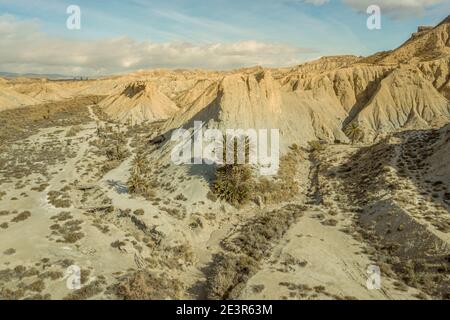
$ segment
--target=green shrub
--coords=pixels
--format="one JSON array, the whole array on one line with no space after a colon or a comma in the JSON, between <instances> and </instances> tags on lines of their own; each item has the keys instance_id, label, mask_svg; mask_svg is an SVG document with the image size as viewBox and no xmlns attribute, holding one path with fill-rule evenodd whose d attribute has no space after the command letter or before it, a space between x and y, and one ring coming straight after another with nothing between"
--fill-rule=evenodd
<instances>
[{"instance_id":1,"label":"green shrub","mask_svg":"<svg viewBox=\"0 0 450 320\"><path fill-rule=\"evenodd\" d=\"M128 189L130 193L140 195L147 199L152 199L155 195L153 189L154 185L152 180L150 177L150 173L149 166L147 160L143 154L137 154L133 161L133 166L131 175L127 183Z\"/></svg>"},{"instance_id":2,"label":"green shrub","mask_svg":"<svg viewBox=\"0 0 450 320\"><path fill-rule=\"evenodd\" d=\"M228 164L217 169L213 189L214 194L219 198L228 202L233 205L242 205L250 199L254 184L250 167L248 165Z\"/></svg>"}]
</instances>

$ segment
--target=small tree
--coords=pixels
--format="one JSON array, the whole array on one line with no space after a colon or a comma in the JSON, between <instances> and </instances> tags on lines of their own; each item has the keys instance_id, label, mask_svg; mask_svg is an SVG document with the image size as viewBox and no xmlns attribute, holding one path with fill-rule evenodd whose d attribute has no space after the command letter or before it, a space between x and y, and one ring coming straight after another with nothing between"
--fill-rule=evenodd
<instances>
[{"instance_id":1,"label":"small tree","mask_svg":"<svg viewBox=\"0 0 450 320\"><path fill-rule=\"evenodd\" d=\"M133 161L133 165L130 178L128 179L127 184L129 192L131 193L140 195L148 199L152 198L154 196L153 185L151 180L147 173L148 166L147 161L144 154L137 154Z\"/></svg>"},{"instance_id":2,"label":"small tree","mask_svg":"<svg viewBox=\"0 0 450 320\"><path fill-rule=\"evenodd\" d=\"M247 138L245 141L245 150L246 164L237 164L237 141L235 140L233 144L234 146L234 164L225 164L216 169L215 180L213 186L213 192L217 197L230 203L235 206L242 205L250 199L254 184L251 167L247 162L249 154L249 143ZM226 159L226 139L224 139L223 157Z\"/></svg>"}]
</instances>

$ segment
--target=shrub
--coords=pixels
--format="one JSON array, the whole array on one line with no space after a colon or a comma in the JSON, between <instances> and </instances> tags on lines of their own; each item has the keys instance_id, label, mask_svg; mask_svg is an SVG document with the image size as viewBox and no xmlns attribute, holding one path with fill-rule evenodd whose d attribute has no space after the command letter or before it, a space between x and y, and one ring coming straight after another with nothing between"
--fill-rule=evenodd
<instances>
[{"instance_id":1,"label":"shrub","mask_svg":"<svg viewBox=\"0 0 450 320\"><path fill-rule=\"evenodd\" d=\"M155 195L153 188L153 183L150 177L149 166L144 154L138 153L133 160L133 164L132 171L131 175L127 183L129 192L135 194L140 195L147 199L152 199Z\"/></svg>"},{"instance_id":2,"label":"shrub","mask_svg":"<svg viewBox=\"0 0 450 320\"><path fill-rule=\"evenodd\" d=\"M360 141L364 138L364 134L358 123L354 122L353 122L345 129L344 133L350 138L352 144L353 144Z\"/></svg>"},{"instance_id":3,"label":"shrub","mask_svg":"<svg viewBox=\"0 0 450 320\"><path fill-rule=\"evenodd\" d=\"M171 279L164 275L159 277L147 271L137 271L122 279L115 287L116 295L123 300L154 300L175 299L180 298L183 287L181 283L177 280Z\"/></svg>"},{"instance_id":4,"label":"shrub","mask_svg":"<svg viewBox=\"0 0 450 320\"><path fill-rule=\"evenodd\" d=\"M320 153L321 152L325 150L325 144L320 141L316 140L312 141L309 141L308 144L312 152Z\"/></svg>"},{"instance_id":5,"label":"shrub","mask_svg":"<svg viewBox=\"0 0 450 320\"><path fill-rule=\"evenodd\" d=\"M252 192L254 182L252 178L252 173L250 168L248 165L228 164L217 169L213 189L214 194L219 198L237 206L243 204L249 200Z\"/></svg>"},{"instance_id":6,"label":"shrub","mask_svg":"<svg viewBox=\"0 0 450 320\"><path fill-rule=\"evenodd\" d=\"M27 219L31 216L31 213L29 211L25 211L19 214L10 221L13 222L17 223L21 221L23 221Z\"/></svg>"},{"instance_id":7,"label":"shrub","mask_svg":"<svg viewBox=\"0 0 450 320\"><path fill-rule=\"evenodd\" d=\"M262 199L267 203L277 203L289 200L299 192L299 186L296 178L300 161L304 159L300 148L295 144L290 147L290 151L280 159L280 167L276 179L270 179L266 177L261 177L258 181L255 187L256 192L254 193L261 195Z\"/></svg>"}]
</instances>

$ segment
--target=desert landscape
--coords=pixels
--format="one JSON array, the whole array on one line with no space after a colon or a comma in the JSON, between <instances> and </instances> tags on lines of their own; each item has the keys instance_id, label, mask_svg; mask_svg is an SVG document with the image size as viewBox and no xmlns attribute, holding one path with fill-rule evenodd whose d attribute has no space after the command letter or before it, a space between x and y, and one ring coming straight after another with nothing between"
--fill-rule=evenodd
<instances>
[{"instance_id":1,"label":"desert landscape","mask_svg":"<svg viewBox=\"0 0 450 320\"><path fill-rule=\"evenodd\" d=\"M156 69L84 80L57 80L21 77L0 78L0 299L128 299L219 299L330 299L337 300L370 299L450 299L450 16L435 27L422 27L398 48L368 56L331 56L285 68L252 67L226 71L191 69ZM253 165L178 165L171 162L172 132L179 127L192 131L194 121L203 121L205 128L280 129L280 166L277 176L261 176ZM367 286L369 265L380 267L382 286L374 290ZM78 287L69 287L77 267L81 277Z\"/></svg>"}]
</instances>

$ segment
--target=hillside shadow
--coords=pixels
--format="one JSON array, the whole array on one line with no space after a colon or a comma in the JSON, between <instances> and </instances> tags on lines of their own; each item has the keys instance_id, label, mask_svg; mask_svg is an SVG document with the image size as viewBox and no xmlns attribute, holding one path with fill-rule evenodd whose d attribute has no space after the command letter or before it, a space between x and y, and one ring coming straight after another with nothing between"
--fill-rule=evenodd
<instances>
[{"instance_id":1,"label":"hillside shadow","mask_svg":"<svg viewBox=\"0 0 450 320\"><path fill-rule=\"evenodd\" d=\"M444 207L450 214L450 181L444 181L440 178L429 177L430 168L427 162L433 154L432 145L440 139L439 130L411 130L392 134L401 141L401 145L389 144L387 138L372 146L362 147L343 164L337 167L338 175L348 187L347 190L354 194L358 203L365 204L370 202L370 194L378 194L393 195L395 191L400 191L399 178L407 179L416 188L416 192L424 197L428 202ZM395 169L394 179L388 172L386 168L394 165ZM399 148L399 155L396 159L396 148Z\"/></svg>"},{"instance_id":2,"label":"hillside shadow","mask_svg":"<svg viewBox=\"0 0 450 320\"><path fill-rule=\"evenodd\" d=\"M195 176L203 178L204 181L207 182L208 186L211 188L213 184L216 170L217 169L217 165L215 164L211 164L211 165L203 163L204 164L191 164L187 165L188 169L188 174L191 176ZM194 163L194 159L192 159L192 163Z\"/></svg>"}]
</instances>

